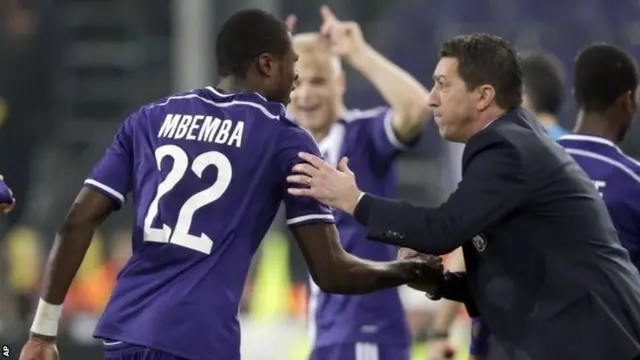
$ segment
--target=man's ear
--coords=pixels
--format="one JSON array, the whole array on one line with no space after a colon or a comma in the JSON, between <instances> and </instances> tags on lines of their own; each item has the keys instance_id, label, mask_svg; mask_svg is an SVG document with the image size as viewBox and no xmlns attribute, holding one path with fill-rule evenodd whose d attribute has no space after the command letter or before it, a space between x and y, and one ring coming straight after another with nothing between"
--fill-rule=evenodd
<instances>
[{"instance_id":1,"label":"man's ear","mask_svg":"<svg viewBox=\"0 0 640 360\"><path fill-rule=\"evenodd\" d=\"M477 110L481 111L486 109L494 102L496 93L493 86L487 85L482 85L477 88L478 96L478 101L476 106Z\"/></svg>"},{"instance_id":2,"label":"man's ear","mask_svg":"<svg viewBox=\"0 0 640 360\"><path fill-rule=\"evenodd\" d=\"M275 69L276 66L274 57L270 54L265 53L260 55L259 55L256 61L256 67L259 74L264 77L270 77Z\"/></svg>"}]
</instances>

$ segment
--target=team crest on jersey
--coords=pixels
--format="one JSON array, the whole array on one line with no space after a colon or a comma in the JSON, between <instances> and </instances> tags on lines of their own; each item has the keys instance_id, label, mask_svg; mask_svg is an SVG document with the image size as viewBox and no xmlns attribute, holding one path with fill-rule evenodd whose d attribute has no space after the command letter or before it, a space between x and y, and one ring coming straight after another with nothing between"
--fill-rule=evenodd
<instances>
[{"instance_id":1,"label":"team crest on jersey","mask_svg":"<svg viewBox=\"0 0 640 360\"><path fill-rule=\"evenodd\" d=\"M472 242L474 246L478 252L482 252L486 249L488 241L487 241L486 237L482 234L478 234L472 238Z\"/></svg>"}]
</instances>

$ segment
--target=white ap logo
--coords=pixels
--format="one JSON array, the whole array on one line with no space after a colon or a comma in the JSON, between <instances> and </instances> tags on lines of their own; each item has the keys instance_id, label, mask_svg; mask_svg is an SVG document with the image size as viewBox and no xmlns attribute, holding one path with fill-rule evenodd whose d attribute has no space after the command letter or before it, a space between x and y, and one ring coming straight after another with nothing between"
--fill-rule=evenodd
<instances>
[{"instance_id":1,"label":"white ap logo","mask_svg":"<svg viewBox=\"0 0 640 360\"><path fill-rule=\"evenodd\" d=\"M478 252L482 252L486 249L487 245L487 240L483 235L479 234L480 235L477 235L472 238L472 242L474 246Z\"/></svg>"}]
</instances>

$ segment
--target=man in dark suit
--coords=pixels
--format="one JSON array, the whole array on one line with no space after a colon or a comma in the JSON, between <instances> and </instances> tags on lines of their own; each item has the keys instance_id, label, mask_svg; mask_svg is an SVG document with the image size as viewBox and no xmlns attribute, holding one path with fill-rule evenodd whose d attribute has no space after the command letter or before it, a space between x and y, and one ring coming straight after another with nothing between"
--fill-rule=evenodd
<instances>
[{"instance_id":1,"label":"man in dark suit","mask_svg":"<svg viewBox=\"0 0 640 360\"><path fill-rule=\"evenodd\" d=\"M351 214L368 229L368 236L374 240L405 247L429 254L445 254L462 245L467 269L466 273L447 273L439 280L421 286L434 298L447 298L465 303L471 315L482 315L510 357L517 360L628 360L640 356L640 276L631 263L627 252L621 245L603 202L590 180L571 158L544 130L531 113L521 108L522 68L515 49L501 38L485 34L454 37L442 46L439 61L433 76L435 83L430 99L441 135L447 140L466 143L463 159L463 178L457 189L446 202L436 208L417 207L405 202L385 199L360 192L344 158L335 170L319 159L304 153L300 156L309 163L296 166L288 181L308 185L308 189L288 189L291 194L313 197L328 205Z\"/></svg>"}]
</instances>

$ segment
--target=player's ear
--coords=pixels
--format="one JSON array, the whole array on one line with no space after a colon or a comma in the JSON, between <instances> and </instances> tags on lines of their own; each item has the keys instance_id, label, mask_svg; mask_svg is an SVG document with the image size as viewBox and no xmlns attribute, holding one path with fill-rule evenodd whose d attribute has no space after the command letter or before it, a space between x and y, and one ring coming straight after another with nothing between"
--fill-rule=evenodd
<instances>
[{"instance_id":1,"label":"player's ear","mask_svg":"<svg viewBox=\"0 0 640 360\"><path fill-rule=\"evenodd\" d=\"M616 101L618 108L619 109L625 112L634 112L635 110L636 105L635 96L634 92L630 90L626 92L620 95L620 96Z\"/></svg>"},{"instance_id":2,"label":"player's ear","mask_svg":"<svg viewBox=\"0 0 640 360\"><path fill-rule=\"evenodd\" d=\"M259 74L263 77L270 77L276 66L274 62L274 57L270 54L265 53L258 56L256 63L256 67Z\"/></svg>"}]
</instances>

